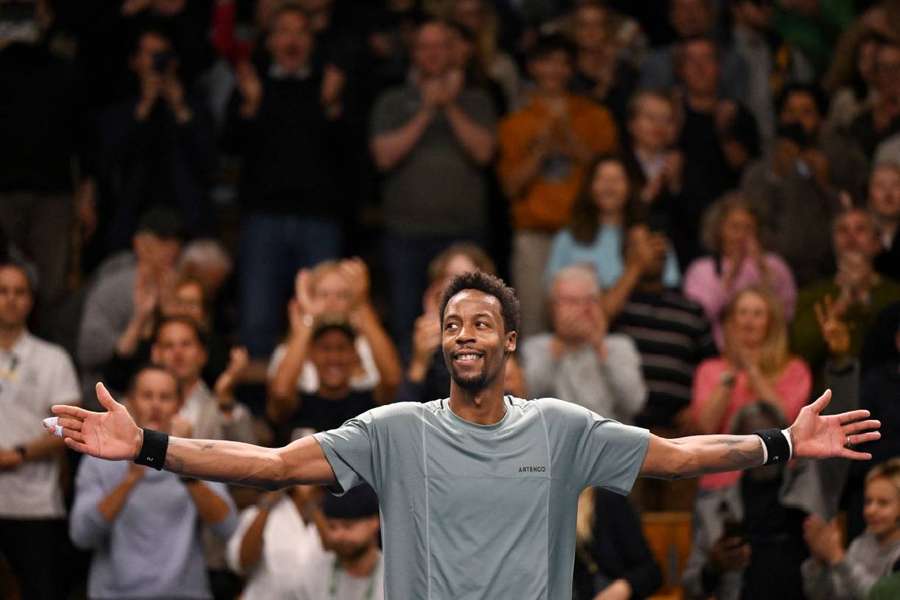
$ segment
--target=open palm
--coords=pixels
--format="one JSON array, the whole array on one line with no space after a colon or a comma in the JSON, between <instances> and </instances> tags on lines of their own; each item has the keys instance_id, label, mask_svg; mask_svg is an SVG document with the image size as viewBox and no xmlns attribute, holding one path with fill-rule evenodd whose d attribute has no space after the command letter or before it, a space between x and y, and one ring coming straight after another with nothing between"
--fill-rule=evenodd
<instances>
[{"instance_id":1,"label":"open palm","mask_svg":"<svg viewBox=\"0 0 900 600\"><path fill-rule=\"evenodd\" d=\"M121 404L115 401L102 383L98 383L96 387L99 403L108 410L104 413L89 411L82 408L68 405L54 405L51 410L59 419L59 425L63 427L63 435L67 446L79 452L110 460L130 460L135 458L141 443L142 433L125 407Z\"/></svg>"},{"instance_id":2,"label":"open palm","mask_svg":"<svg viewBox=\"0 0 900 600\"><path fill-rule=\"evenodd\" d=\"M838 457L859 460L871 460L871 454L853 450L849 447L880 439L880 421L869 419L870 413L866 410L857 410L834 415L822 415L821 413L831 400L831 391L827 390L816 401L802 409L794 423L790 428L793 446L793 453L795 457L818 458Z\"/></svg>"}]
</instances>

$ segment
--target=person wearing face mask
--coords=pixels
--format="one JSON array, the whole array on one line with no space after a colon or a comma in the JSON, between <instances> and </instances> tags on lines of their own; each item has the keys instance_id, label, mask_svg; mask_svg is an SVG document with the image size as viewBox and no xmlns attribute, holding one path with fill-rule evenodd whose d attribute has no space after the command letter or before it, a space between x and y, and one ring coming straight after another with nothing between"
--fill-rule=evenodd
<instances>
[{"instance_id":1,"label":"person wearing face mask","mask_svg":"<svg viewBox=\"0 0 900 600\"><path fill-rule=\"evenodd\" d=\"M866 527L865 532L855 538L846 551L841 542L840 530L836 520L826 521L815 515L808 518L804 524L804 535L812 556L801 565L806 597L812 600L823 600L833 598L852 600L863 600L878 579L890 573L900 555L900 459L893 458L872 468L865 479L865 493L864 516Z\"/></svg>"},{"instance_id":2,"label":"person wearing face mask","mask_svg":"<svg viewBox=\"0 0 900 600\"><path fill-rule=\"evenodd\" d=\"M803 599L800 565L809 555L802 533L805 516L822 510L818 488L808 486L813 469L809 462L798 461L789 465L773 465L749 469L735 484L704 493L696 500L694 529L691 551L683 576L685 597L691 600L714 597L720 600L737 600L741 598L762 598ZM735 415L732 433L740 434L758 427L774 427L786 424L783 413L774 405L763 402L755 402L746 406Z\"/></svg>"},{"instance_id":3,"label":"person wearing face mask","mask_svg":"<svg viewBox=\"0 0 900 600\"><path fill-rule=\"evenodd\" d=\"M311 270L304 269L298 272L295 281L295 294L288 306L290 331L285 342L277 347L270 360L268 389L270 400L278 406L289 406L295 401L297 394L314 394L319 390L321 379L311 359L311 338L317 322L323 319L349 323L355 332L353 343L355 357L351 372L350 386L354 391L374 393L375 400L379 405L391 401L402 376L401 365L396 348L384 328L372 304L369 289L369 270L360 258L323 262Z\"/></svg>"},{"instance_id":4,"label":"person wearing face mask","mask_svg":"<svg viewBox=\"0 0 900 600\"><path fill-rule=\"evenodd\" d=\"M702 305L707 317L713 325L714 337L719 348L724 349L724 339L721 320L722 311L739 291L751 285L761 286L773 294L780 302L781 313L789 323L793 317L797 291L791 270L780 256L764 249L759 238L759 223L755 213L745 199L737 194L730 194L722 198L705 213L703 224L703 240L711 255L699 258L692 262L686 272L683 289L684 295Z\"/></svg>"},{"instance_id":5,"label":"person wearing face mask","mask_svg":"<svg viewBox=\"0 0 900 600\"><path fill-rule=\"evenodd\" d=\"M86 458L81 462L76 479L74 504L72 509L69 532L76 547L94 551L88 581L88 595L92 598L211 598L198 523L207 525L224 540L232 533L236 524L235 508L223 484L205 482L156 471L137 465ZM128 395L128 406L137 423L164 431L190 436L190 426L176 416L182 404L181 392L175 375L159 367L147 367L137 372Z\"/></svg>"},{"instance_id":6,"label":"person wearing face mask","mask_svg":"<svg viewBox=\"0 0 900 600\"><path fill-rule=\"evenodd\" d=\"M788 353L786 328L779 303L768 291L760 287L749 287L738 293L725 308L722 315L724 344L722 356L703 361L696 371L691 405L696 428L701 434L726 433L739 410L750 403L760 401L772 404L789 420L794 419L809 398L812 382L809 366L801 359ZM722 488L733 483L740 477L738 471L705 476L700 479L700 489Z\"/></svg>"}]
</instances>

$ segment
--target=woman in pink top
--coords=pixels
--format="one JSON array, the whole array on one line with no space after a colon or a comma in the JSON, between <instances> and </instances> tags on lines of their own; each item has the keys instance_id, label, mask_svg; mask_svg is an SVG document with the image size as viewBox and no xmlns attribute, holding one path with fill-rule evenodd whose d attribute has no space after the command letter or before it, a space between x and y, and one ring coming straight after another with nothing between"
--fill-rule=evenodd
<instances>
[{"instance_id":1,"label":"woman in pink top","mask_svg":"<svg viewBox=\"0 0 900 600\"><path fill-rule=\"evenodd\" d=\"M758 231L758 219L748 203L737 192L727 195L712 206L705 215L702 230L703 243L713 255L700 258L691 263L686 273L683 287L685 295L701 305L713 327L713 332L718 348L722 350L724 341L720 320L722 311L738 292L751 285L759 285L769 290L781 303L782 312L789 322L793 317L797 293L796 285L791 270L780 256L763 250L760 243Z\"/></svg>"},{"instance_id":2,"label":"woman in pink top","mask_svg":"<svg viewBox=\"0 0 900 600\"><path fill-rule=\"evenodd\" d=\"M692 404L693 417L700 434L726 433L731 430L731 420L740 409L753 402L766 402L776 405L787 421L792 423L808 400L812 384L810 370L804 361L788 353L787 333L779 302L764 288L757 286L742 290L725 309L723 317L725 350L722 356L701 362L695 374ZM739 471L705 476L700 481L700 487L706 489L724 487L738 481Z\"/></svg>"}]
</instances>

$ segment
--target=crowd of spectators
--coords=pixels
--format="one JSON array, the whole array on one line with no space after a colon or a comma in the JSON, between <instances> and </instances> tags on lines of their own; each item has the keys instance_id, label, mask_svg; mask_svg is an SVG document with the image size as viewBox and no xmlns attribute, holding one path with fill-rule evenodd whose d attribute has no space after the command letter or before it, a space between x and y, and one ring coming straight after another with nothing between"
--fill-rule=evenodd
<instances>
[{"instance_id":1,"label":"crowd of spectators","mask_svg":"<svg viewBox=\"0 0 900 600\"><path fill-rule=\"evenodd\" d=\"M523 311L518 351L508 357L505 389L522 398L554 396L667 437L784 427L826 386L836 390L833 411L864 407L882 422L883 440L868 445L872 463L798 463L674 482L640 481L630 502L602 489L587 489L579 501L574 597L601 600L650 597L663 583L680 585L690 598L888 598L900 583L900 473L900 0L544 0L79 0L0 1L0 596L16 598L380 598L382 575L377 497L364 486L339 499L305 486L268 494L68 454L39 424L53 403L97 405L92 386L101 379L124 400L139 424L185 436L282 445L383 404L446 397L450 379L440 347L439 297L452 276L475 270L502 275L517 289ZM685 571L666 580L641 532L641 512L674 510L694 513L692 549Z\"/></svg>"}]
</instances>

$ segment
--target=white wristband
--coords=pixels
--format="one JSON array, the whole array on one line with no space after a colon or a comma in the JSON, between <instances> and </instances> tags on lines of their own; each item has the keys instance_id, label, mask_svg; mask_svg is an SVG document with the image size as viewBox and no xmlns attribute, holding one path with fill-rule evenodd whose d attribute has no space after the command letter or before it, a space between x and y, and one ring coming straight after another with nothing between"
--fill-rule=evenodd
<instances>
[{"instance_id":1,"label":"white wristband","mask_svg":"<svg viewBox=\"0 0 900 600\"><path fill-rule=\"evenodd\" d=\"M793 448L790 430L789 428L781 429L781 432L784 436L786 438L789 450L788 461L793 457Z\"/></svg>"}]
</instances>

